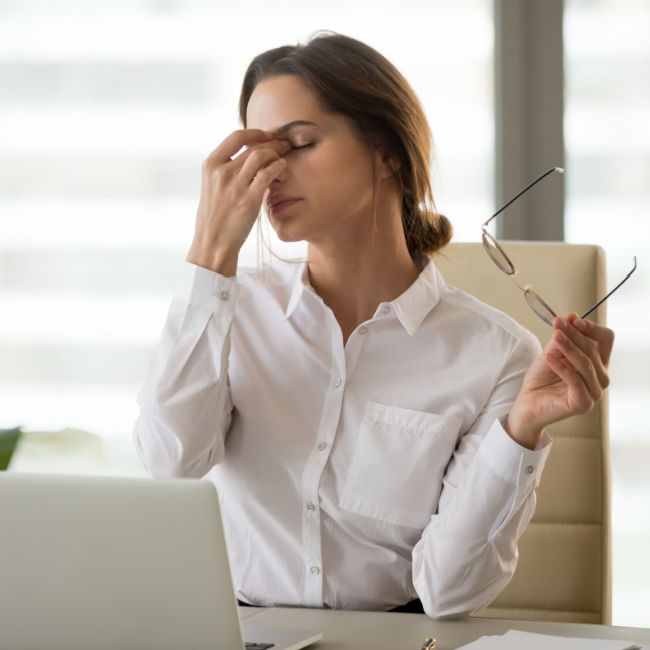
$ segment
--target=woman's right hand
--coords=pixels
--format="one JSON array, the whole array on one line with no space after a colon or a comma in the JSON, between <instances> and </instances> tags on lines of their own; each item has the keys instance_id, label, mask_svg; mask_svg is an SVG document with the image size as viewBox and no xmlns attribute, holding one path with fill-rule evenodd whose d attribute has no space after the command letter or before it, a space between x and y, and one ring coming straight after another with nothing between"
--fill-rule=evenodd
<instances>
[{"instance_id":1,"label":"woman's right hand","mask_svg":"<svg viewBox=\"0 0 650 650\"><path fill-rule=\"evenodd\" d=\"M187 257L187 261L227 276L236 275L238 254L258 215L265 191L284 168L286 161L281 156L289 151L291 146L287 141L277 139L273 133L256 129L242 129L232 133L207 157L202 166L202 184L193 242ZM245 151L233 158L245 146Z\"/></svg>"}]
</instances>

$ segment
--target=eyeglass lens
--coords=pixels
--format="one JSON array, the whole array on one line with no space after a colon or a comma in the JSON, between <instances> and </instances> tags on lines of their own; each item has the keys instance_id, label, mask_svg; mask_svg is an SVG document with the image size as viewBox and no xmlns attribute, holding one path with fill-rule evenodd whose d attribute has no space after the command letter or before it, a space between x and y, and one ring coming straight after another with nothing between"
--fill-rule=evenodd
<instances>
[{"instance_id":1,"label":"eyeglass lens","mask_svg":"<svg viewBox=\"0 0 650 650\"><path fill-rule=\"evenodd\" d=\"M556 314L535 292L530 289L526 289L524 292L526 301L533 311L543 320L548 324L552 326Z\"/></svg>"},{"instance_id":2,"label":"eyeglass lens","mask_svg":"<svg viewBox=\"0 0 650 650\"><path fill-rule=\"evenodd\" d=\"M482 239L483 245L487 253L492 260L499 268L502 271L508 275L514 275L515 269L512 263L503 250L491 235L485 231L483 231Z\"/></svg>"}]
</instances>

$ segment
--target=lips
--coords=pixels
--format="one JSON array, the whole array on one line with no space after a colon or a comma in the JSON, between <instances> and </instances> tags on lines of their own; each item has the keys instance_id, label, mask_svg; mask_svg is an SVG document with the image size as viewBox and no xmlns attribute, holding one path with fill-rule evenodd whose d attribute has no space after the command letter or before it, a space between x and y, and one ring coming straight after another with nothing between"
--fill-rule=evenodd
<instances>
[{"instance_id":1,"label":"lips","mask_svg":"<svg viewBox=\"0 0 650 650\"><path fill-rule=\"evenodd\" d=\"M268 211L272 215L276 215L285 209L302 200L301 198L277 193L269 195L267 202Z\"/></svg>"}]
</instances>

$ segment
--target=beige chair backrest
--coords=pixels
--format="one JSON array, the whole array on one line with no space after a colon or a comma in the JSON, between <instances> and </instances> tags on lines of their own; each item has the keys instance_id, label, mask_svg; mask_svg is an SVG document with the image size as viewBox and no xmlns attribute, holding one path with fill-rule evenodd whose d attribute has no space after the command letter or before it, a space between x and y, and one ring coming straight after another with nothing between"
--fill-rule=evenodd
<instances>
[{"instance_id":1,"label":"beige chair backrest","mask_svg":"<svg viewBox=\"0 0 650 650\"><path fill-rule=\"evenodd\" d=\"M611 567L609 454L606 398L589 414L551 425L548 430L554 441L537 495L537 508L533 519L520 541L518 566L512 581L497 599L479 615L509 618L611 624ZM561 316L573 310L582 314L606 294L604 250L595 246L554 243L505 242L503 246L518 270L520 283L532 285L537 293ZM488 257L480 243L456 243L450 245L434 258L446 281L507 313L537 335L543 346L550 337L552 329L535 315L525 301L523 293ZM601 324L605 324L605 304L588 317Z\"/></svg>"}]
</instances>

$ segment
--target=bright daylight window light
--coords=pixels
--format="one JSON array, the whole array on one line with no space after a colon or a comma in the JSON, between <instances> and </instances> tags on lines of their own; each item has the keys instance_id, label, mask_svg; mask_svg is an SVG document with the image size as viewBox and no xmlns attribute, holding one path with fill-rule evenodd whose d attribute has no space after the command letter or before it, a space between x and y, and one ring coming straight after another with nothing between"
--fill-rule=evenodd
<instances>
[{"instance_id":1,"label":"bright daylight window light","mask_svg":"<svg viewBox=\"0 0 650 650\"><path fill-rule=\"evenodd\" d=\"M647 82L650 65L650 10L647 2L605 0L598 2L565 1L565 124L567 180L566 237L568 242L600 244L607 254L608 286L613 286L629 269L633 254L638 256L638 268L633 277L607 304L608 324L617 334L611 363L609 397L612 482L613 624L650 627L650 476L646 470L650 461L650 445L647 429L647 397L650 392L650 343L646 324L650 314L650 302L647 289L650 278L650 184L650 133L646 125L650 107L650 86Z\"/></svg>"},{"instance_id":2,"label":"bright daylight window light","mask_svg":"<svg viewBox=\"0 0 650 650\"><path fill-rule=\"evenodd\" d=\"M277 20L278 5L255 0L242 6L216 7L211 2L165 3L96 2L91 12L85 3L68 0L65 13L38 2L8 2L0 7L0 64L2 71L0 151L0 252L4 274L0 278L0 300L10 317L0 321L0 344L4 361L0 378L3 403L0 425L47 431L72 428L100 435L106 448L123 450L111 468L127 473L141 471L129 437L137 411L135 400L191 240L199 194L201 161L237 124L236 107L243 70L254 55L270 47L304 40L317 29L328 28L364 40L390 58L408 78L425 106L435 138L434 191L437 207L452 219L458 239L477 239L475 219L492 208L493 148L492 73L493 29L490 0L465 0L460 3L422 3L415 0L381 4L368 2L284 3L289 10L280 24ZM257 265L255 238L250 237L242 254L243 264ZM282 256L296 252L274 241L274 247ZM407 21L410 29L395 30L393 25ZM372 8L373 21L364 19Z\"/></svg>"}]
</instances>

